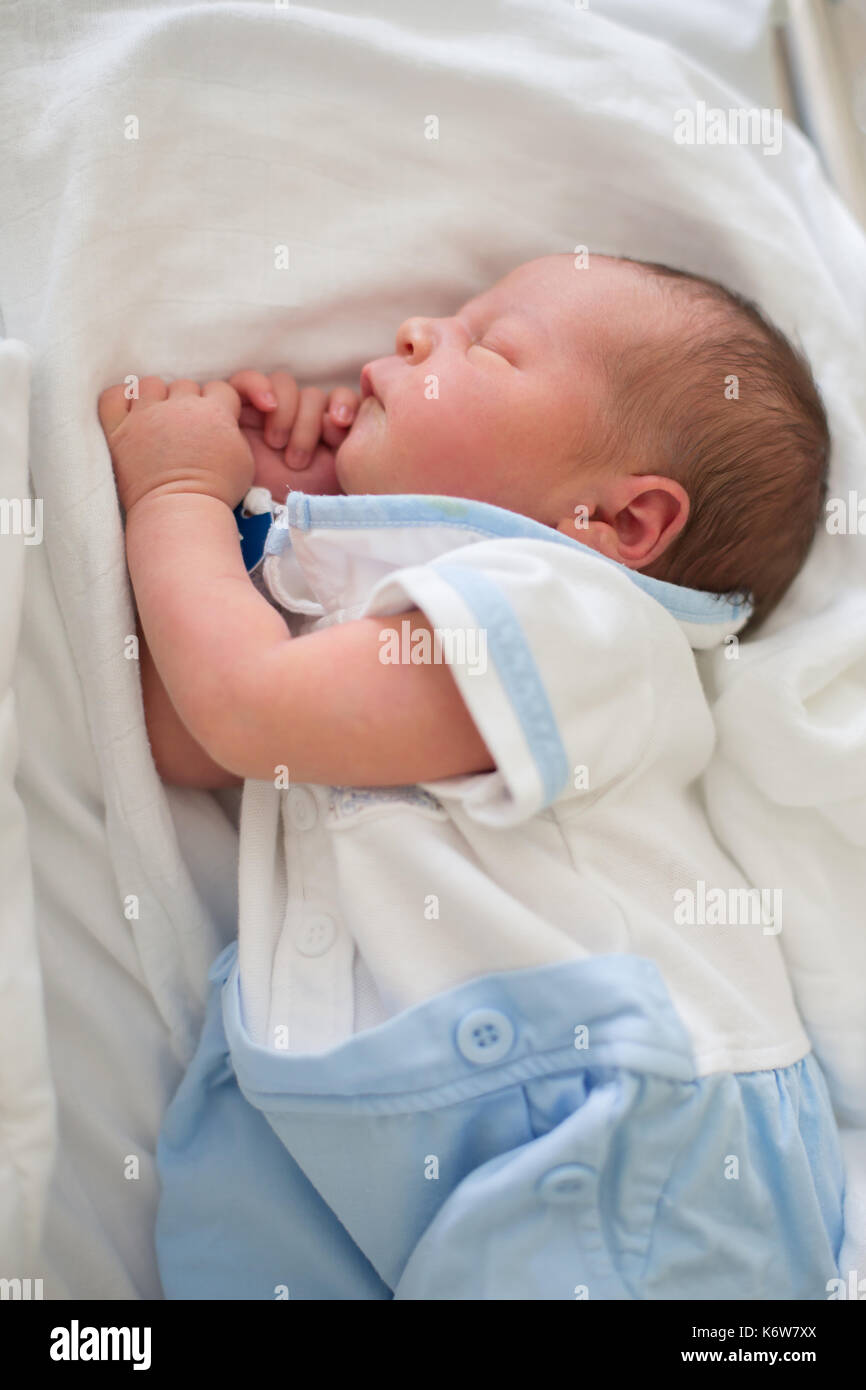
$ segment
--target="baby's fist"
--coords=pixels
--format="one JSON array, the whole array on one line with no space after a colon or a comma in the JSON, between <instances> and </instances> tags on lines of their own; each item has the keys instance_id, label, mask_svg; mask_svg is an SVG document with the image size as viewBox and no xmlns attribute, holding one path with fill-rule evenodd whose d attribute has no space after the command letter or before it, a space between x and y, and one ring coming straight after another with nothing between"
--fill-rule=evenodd
<instances>
[{"instance_id":1,"label":"baby's fist","mask_svg":"<svg viewBox=\"0 0 866 1390\"><path fill-rule=\"evenodd\" d=\"M211 381L202 390L195 381L179 380L168 385L159 377L145 377L138 384L138 394L130 399L124 386L110 387L99 396L98 413L112 457L120 501L126 513L149 492L197 492L215 496L231 507L236 506L252 482L254 460L238 426L241 404L237 392L225 382Z\"/></svg>"}]
</instances>

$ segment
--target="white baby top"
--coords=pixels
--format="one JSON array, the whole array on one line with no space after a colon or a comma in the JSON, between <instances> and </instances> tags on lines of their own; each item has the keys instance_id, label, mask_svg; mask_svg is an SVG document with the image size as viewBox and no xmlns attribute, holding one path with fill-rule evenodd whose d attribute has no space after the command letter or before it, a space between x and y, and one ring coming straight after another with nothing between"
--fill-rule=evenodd
<instances>
[{"instance_id":1,"label":"white baby top","mask_svg":"<svg viewBox=\"0 0 866 1390\"><path fill-rule=\"evenodd\" d=\"M383 616L383 658L413 659L403 631L387 619L417 606L440 633L439 659L450 660L459 689L496 763L496 770L405 787L361 788L245 782L240 825L239 962L245 1024L254 1042L295 1052L322 1052L412 1005L481 975L608 953L632 953L655 961L693 1041L699 1074L787 1067L809 1051L779 947L780 904L771 884L750 886L716 842L705 817L698 780L712 753L715 729L691 649L713 647L744 625L749 610L716 597L647 578L538 523L491 505L451 498L412 496L311 496L292 492L270 526L259 580L296 634L366 615Z\"/></svg>"}]
</instances>

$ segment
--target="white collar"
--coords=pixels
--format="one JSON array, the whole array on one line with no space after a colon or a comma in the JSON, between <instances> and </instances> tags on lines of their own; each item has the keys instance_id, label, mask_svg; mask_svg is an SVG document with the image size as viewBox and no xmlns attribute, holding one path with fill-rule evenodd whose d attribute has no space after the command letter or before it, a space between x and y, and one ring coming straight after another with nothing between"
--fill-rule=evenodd
<instances>
[{"instance_id":1,"label":"white collar","mask_svg":"<svg viewBox=\"0 0 866 1390\"><path fill-rule=\"evenodd\" d=\"M604 564L615 565L639 588L657 601L678 621L692 648L709 649L741 629L752 613L752 604L655 579L604 556L548 526L500 507L468 499L423 495L352 495L320 496L291 491L284 507L278 505L264 548L266 578L284 606L301 613L320 615L338 606L343 613L354 604L361 605L375 580L392 570L429 561L466 543L491 538L526 538L574 548Z\"/></svg>"}]
</instances>

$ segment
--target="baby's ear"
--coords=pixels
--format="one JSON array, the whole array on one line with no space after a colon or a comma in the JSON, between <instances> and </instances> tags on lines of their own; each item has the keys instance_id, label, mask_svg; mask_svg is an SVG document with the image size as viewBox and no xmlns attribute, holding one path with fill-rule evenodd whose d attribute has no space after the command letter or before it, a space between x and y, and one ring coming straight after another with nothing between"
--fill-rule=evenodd
<instances>
[{"instance_id":1,"label":"baby's ear","mask_svg":"<svg viewBox=\"0 0 866 1390\"><path fill-rule=\"evenodd\" d=\"M564 517L557 525L556 530L572 539L576 539L586 543L588 533L591 529L591 510L587 504L581 503L574 506L573 515Z\"/></svg>"},{"instance_id":2,"label":"baby's ear","mask_svg":"<svg viewBox=\"0 0 866 1390\"><path fill-rule=\"evenodd\" d=\"M556 527L559 532L630 568L641 569L654 562L669 546L686 524L689 513L689 498L682 485L672 479L655 475L627 475L611 482L591 514L588 507L577 503L572 517L563 518Z\"/></svg>"},{"instance_id":3,"label":"baby's ear","mask_svg":"<svg viewBox=\"0 0 866 1390\"><path fill-rule=\"evenodd\" d=\"M564 518L555 526L558 532L610 558L618 559L616 534L614 528L606 521L600 518L597 512L590 516L590 508L584 504L575 505L573 516Z\"/></svg>"}]
</instances>

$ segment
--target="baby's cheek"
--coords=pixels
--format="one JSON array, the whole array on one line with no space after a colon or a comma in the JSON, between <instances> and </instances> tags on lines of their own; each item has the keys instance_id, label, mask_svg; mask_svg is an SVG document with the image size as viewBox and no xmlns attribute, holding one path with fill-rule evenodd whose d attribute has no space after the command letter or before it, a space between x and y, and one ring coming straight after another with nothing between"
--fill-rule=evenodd
<instances>
[{"instance_id":1,"label":"baby's cheek","mask_svg":"<svg viewBox=\"0 0 866 1390\"><path fill-rule=\"evenodd\" d=\"M427 490L460 497L481 498L491 456L491 449L488 441L473 441L466 432L456 432L449 430L436 443L435 452L430 452L428 474L436 483Z\"/></svg>"},{"instance_id":2,"label":"baby's cheek","mask_svg":"<svg viewBox=\"0 0 866 1390\"><path fill-rule=\"evenodd\" d=\"M399 458L401 470L407 479L405 491L461 495L467 481L467 468L474 472L475 463L467 451L465 425L456 420L446 400L435 399L421 399L409 418L394 421L394 432L399 438Z\"/></svg>"}]
</instances>

